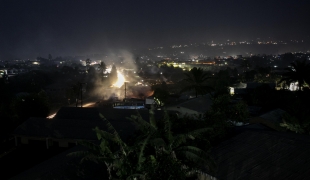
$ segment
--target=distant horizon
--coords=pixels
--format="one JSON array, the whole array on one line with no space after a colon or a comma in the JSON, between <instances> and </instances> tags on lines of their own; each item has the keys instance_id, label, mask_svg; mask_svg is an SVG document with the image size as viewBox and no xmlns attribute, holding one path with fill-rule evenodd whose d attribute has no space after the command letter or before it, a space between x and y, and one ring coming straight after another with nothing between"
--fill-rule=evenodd
<instances>
[{"instance_id":1,"label":"distant horizon","mask_svg":"<svg viewBox=\"0 0 310 180\"><path fill-rule=\"evenodd\" d=\"M259 38L270 38L287 41L294 39L310 39L310 24L308 19L309 13L310 1L296 0L269 1L265 0L257 1L251 0L247 1L239 0L232 1L228 0L213 1L209 0L178 1L174 0L167 1L159 0L128 1L120 0L108 1L60 0L48 0L44 1L38 0L27 1L23 0L3 0L0 7L0 59L29 58L51 54L62 56L72 54L88 54L102 52L108 49L112 51L120 49L128 50L170 45L182 43L216 41L224 41L228 39L241 40L249 40Z\"/></svg>"},{"instance_id":2,"label":"distant horizon","mask_svg":"<svg viewBox=\"0 0 310 180\"><path fill-rule=\"evenodd\" d=\"M231 47L227 45L221 46L216 47L225 47L225 49L237 49L235 53L230 53L224 54L218 50L214 50L211 54L210 52L204 55L213 54L209 56L224 56L241 55L246 56L251 51L246 52L247 47L253 47L257 45L258 48L263 49L268 46L266 52L263 52L263 50L253 49L251 54L280 54L291 52L298 52L303 51L303 53L310 53L310 41L303 40L305 41L297 43L293 43L287 42L289 43L285 45L279 44L275 45L269 44L265 44L259 45L255 44L238 44ZM133 48L130 50L123 48L119 48L111 49L107 48L102 51L98 52L75 54L55 54L51 53L34 55L31 57L17 57L13 58L13 57L5 59L0 57L0 61L23 60L28 60L26 59L33 60L39 57L46 58L47 60L49 54L51 54L54 60L57 57L79 57L79 56L87 58L96 55L101 55L99 56L111 54L116 55L120 52L127 51L133 54L136 52L135 56L136 55L141 54L152 53L156 51L164 51L164 52L173 50L177 51L181 49L186 50L193 47L171 48L172 44L168 46L147 47L139 48ZM174 45L186 45L190 46L190 44L179 44L175 43ZM201 45L205 42L196 43L196 44ZM203 48L213 48L207 46ZM155 48L164 48L159 50ZM280 50L276 48L283 48ZM232 39L231 42L235 42ZM215 40L214 43L218 43ZM242 54L241 51L245 51ZM241 47L238 46L243 46L243 48ZM255 51L259 51L258 53ZM192 43L195 44L195 42Z\"/></svg>"}]
</instances>

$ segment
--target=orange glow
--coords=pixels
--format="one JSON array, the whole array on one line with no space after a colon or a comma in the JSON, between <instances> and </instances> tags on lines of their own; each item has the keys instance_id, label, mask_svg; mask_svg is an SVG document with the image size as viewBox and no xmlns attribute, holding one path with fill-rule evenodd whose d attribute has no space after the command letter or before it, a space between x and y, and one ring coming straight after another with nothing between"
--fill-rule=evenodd
<instances>
[{"instance_id":1,"label":"orange glow","mask_svg":"<svg viewBox=\"0 0 310 180\"><path fill-rule=\"evenodd\" d=\"M121 72L117 71L117 78L118 78L116 83L113 84L112 87L118 87L118 88L122 87L125 82L125 78L123 74Z\"/></svg>"}]
</instances>

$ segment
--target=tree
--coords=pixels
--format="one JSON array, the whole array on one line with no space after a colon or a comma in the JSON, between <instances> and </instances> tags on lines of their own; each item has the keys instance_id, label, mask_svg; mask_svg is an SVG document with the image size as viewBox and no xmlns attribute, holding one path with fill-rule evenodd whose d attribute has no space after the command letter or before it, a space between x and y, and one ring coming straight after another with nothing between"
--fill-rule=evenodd
<instances>
[{"instance_id":1,"label":"tree","mask_svg":"<svg viewBox=\"0 0 310 180\"><path fill-rule=\"evenodd\" d=\"M206 172L206 170L211 170L214 166L213 162L207 152L190 143L197 138L199 138L204 133L211 131L211 128L201 128L179 133L173 133L172 128L174 124L172 124L171 118L166 110L162 119L154 119L154 113L151 108L150 112L151 116L149 123L142 119L141 116L131 116L131 120L132 120L138 124L138 127L141 134L138 138L144 139L149 138L149 142L147 147L152 150L150 155L153 159L153 167L151 164L151 172L147 171L147 175L148 175L154 179L170 179L185 179L186 176L192 175L198 172Z\"/></svg>"},{"instance_id":2,"label":"tree","mask_svg":"<svg viewBox=\"0 0 310 180\"><path fill-rule=\"evenodd\" d=\"M302 134L310 134L310 113L309 108L310 110L309 100L310 98L308 92L303 92L297 91L299 92L291 92L293 95L293 100L288 101L291 103L286 103L286 107L282 108L284 109L286 113L284 113L282 117L283 121L284 122L279 125L291 131Z\"/></svg>"},{"instance_id":3,"label":"tree","mask_svg":"<svg viewBox=\"0 0 310 180\"><path fill-rule=\"evenodd\" d=\"M48 73L41 70L33 70L26 73L20 74L18 74L15 78L13 82L12 80L12 84L13 88L15 86L18 91L18 92L22 92L37 93L47 85L50 83L54 82Z\"/></svg>"},{"instance_id":4,"label":"tree","mask_svg":"<svg viewBox=\"0 0 310 180\"><path fill-rule=\"evenodd\" d=\"M202 68L198 68L194 67L195 68L191 69L189 73L185 73L186 78L183 80L187 83L186 86L180 91L183 92L193 90L195 90L195 96L198 97L198 94L203 95L208 92L212 89L210 86L206 85L206 81L210 78L203 70Z\"/></svg>"},{"instance_id":5,"label":"tree","mask_svg":"<svg viewBox=\"0 0 310 180\"><path fill-rule=\"evenodd\" d=\"M50 110L49 105L48 99L46 94L43 90L38 93L28 94L24 94L19 96L14 99L11 105L12 108L14 112L19 118L21 120L25 120L30 117L44 117L44 118L48 116Z\"/></svg>"},{"instance_id":6,"label":"tree","mask_svg":"<svg viewBox=\"0 0 310 180\"><path fill-rule=\"evenodd\" d=\"M272 109L277 107L278 105L276 99L276 91L273 87L272 89L268 84L262 84L254 89L248 96L248 101L250 104L262 107L262 109L266 110L272 110Z\"/></svg>"},{"instance_id":7,"label":"tree","mask_svg":"<svg viewBox=\"0 0 310 180\"><path fill-rule=\"evenodd\" d=\"M91 63L91 61L88 57L86 60L86 71L88 71Z\"/></svg>"},{"instance_id":8,"label":"tree","mask_svg":"<svg viewBox=\"0 0 310 180\"><path fill-rule=\"evenodd\" d=\"M117 66L113 65L111 70L109 78L112 85L113 84L117 81L118 76L117 78L117 72L116 67Z\"/></svg>"},{"instance_id":9,"label":"tree","mask_svg":"<svg viewBox=\"0 0 310 180\"><path fill-rule=\"evenodd\" d=\"M0 117L2 124L0 128L0 138L2 141L2 137L12 132L16 127L15 122L14 122L16 118L14 116L13 108L10 106L9 105L11 102L14 96L14 94L12 91L11 84L6 82L5 78L0 78Z\"/></svg>"},{"instance_id":10,"label":"tree","mask_svg":"<svg viewBox=\"0 0 310 180\"><path fill-rule=\"evenodd\" d=\"M171 130L171 122L168 114L166 111L163 119L155 119L153 110L150 111L151 117L150 122L144 121L139 114L131 116L129 119L137 125L139 132L138 134L131 143L125 143L120 137L118 133L110 123L101 115L108 127L108 131L103 131L98 128L94 129L100 142L99 145L89 142L80 142L89 148L90 150L71 153L70 156L74 155L83 156L82 161L87 160L92 160L98 162L102 162L106 167L109 174L109 179L117 178L120 179L184 179L188 176L196 173L197 172L204 172L210 166L212 166L212 162L206 152L194 146L188 145L188 141L192 140L199 136L201 133L211 130L208 128L198 129L181 134L173 134Z\"/></svg>"},{"instance_id":11,"label":"tree","mask_svg":"<svg viewBox=\"0 0 310 180\"><path fill-rule=\"evenodd\" d=\"M158 88L156 89L155 90L153 96L156 98L155 101L158 106L160 106L160 107L165 105L168 101L169 96L169 92L165 89Z\"/></svg>"},{"instance_id":12,"label":"tree","mask_svg":"<svg viewBox=\"0 0 310 180\"><path fill-rule=\"evenodd\" d=\"M291 63L291 67L289 68L285 68L285 69L287 72L283 74L283 78L281 79L280 84L282 81L286 81L287 83L298 82L298 90L301 91L302 87L306 84L304 83L310 84L310 64L305 61L307 60L300 61L302 60L296 60L295 62Z\"/></svg>"},{"instance_id":13,"label":"tree","mask_svg":"<svg viewBox=\"0 0 310 180\"><path fill-rule=\"evenodd\" d=\"M213 96L215 96L223 94L228 94L229 90L228 91L229 86L233 84L233 82L230 76L229 69L225 69L227 70L221 70L217 73L214 76L212 83L212 87L214 87L215 94L214 92Z\"/></svg>"},{"instance_id":14,"label":"tree","mask_svg":"<svg viewBox=\"0 0 310 180\"><path fill-rule=\"evenodd\" d=\"M241 64L240 63L240 67L244 70L242 71L245 72L247 71L247 69L251 68L251 64L249 60L247 59L245 60L243 60Z\"/></svg>"},{"instance_id":15,"label":"tree","mask_svg":"<svg viewBox=\"0 0 310 180\"><path fill-rule=\"evenodd\" d=\"M76 83L70 86L65 89L65 95L68 100L68 104L71 104L71 100L75 100L76 106L77 106L78 101L80 93L80 87L79 83Z\"/></svg>"},{"instance_id":16,"label":"tree","mask_svg":"<svg viewBox=\"0 0 310 180\"><path fill-rule=\"evenodd\" d=\"M103 76L103 75L106 70L106 64L102 61L101 61L98 67L99 72L100 70L101 76Z\"/></svg>"},{"instance_id":17,"label":"tree","mask_svg":"<svg viewBox=\"0 0 310 180\"><path fill-rule=\"evenodd\" d=\"M231 96L227 94L223 94L225 95L220 95L217 97L213 98L213 104L212 104L210 109L205 113L204 118L207 124L207 127L212 127L212 131L209 135L212 141L214 141L223 137L226 135L229 128L232 127L234 122L246 122L248 117L249 117L249 113L246 105L245 102L241 101L234 104L231 101Z\"/></svg>"},{"instance_id":18,"label":"tree","mask_svg":"<svg viewBox=\"0 0 310 180\"><path fill-rule=\"evenodd\" d=\"M98 67L98 69L100 72L101 81L103 81L104 77L103 75L105 72L107 68L106 69L106 64L102 61L101 61Z\"/></svg>"},{"instance_id":19,"label":"tree","mask_svg":"<svg viewBox=\"0 0 310 180\"><path fill-rule=\"evenodd\" d=\"M253 82L255 78L256 72L255 70L252 70L248 71L243 72L242 76L241 74L241 81L244 82Z\"/></svg>"},{"instance_id":20,"label":"tree","mask_svg":"<svg viewBox=\"0 0 310 180\"><path fill-rule=\"evenodd\" d=\"M294 54L290 53L286 53L282 56L282 60L285 66L285 67L295 60L295 58Z\"/></svg>"}]
</instances>

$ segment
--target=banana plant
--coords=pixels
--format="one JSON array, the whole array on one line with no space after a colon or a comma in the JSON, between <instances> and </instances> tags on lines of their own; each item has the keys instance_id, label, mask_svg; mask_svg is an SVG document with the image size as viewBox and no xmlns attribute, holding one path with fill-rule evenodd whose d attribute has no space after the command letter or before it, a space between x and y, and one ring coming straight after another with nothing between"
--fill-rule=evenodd
<instances>
[{"instance_id":1,"label":"banana plant","mask_svg":"<svg viewBox=\"0 0 310 180\"><path fill-rule=\"evenodd\" d=\"M155 119L154 114L154 109L150 109L150 120L148 121L144 120L139 113L127 118L137 125L139 133L131 144L126 144L120 137L118 133L107 119L106 119L100 114L101 118L105 121L108 131L100 130L97 126L94 130L100 143L96 144L91 142L84 141L79 143L89 148L87 151L73 152L69 155L82 156L81 162L87 160L91 160L96 162L105 164L110 179L126 179L130 180L151 179L186 179L186 177L192 175L202 172L204 172L214 166L214 164L208 153L197 147L190 145L189 141L193 140L198 137L203 133L212 130L209 128L203 128L180 134L174 134L171 129L172 126L168 112L164 110L164 116L160 119Z\"/></svg>"}]
</instances>

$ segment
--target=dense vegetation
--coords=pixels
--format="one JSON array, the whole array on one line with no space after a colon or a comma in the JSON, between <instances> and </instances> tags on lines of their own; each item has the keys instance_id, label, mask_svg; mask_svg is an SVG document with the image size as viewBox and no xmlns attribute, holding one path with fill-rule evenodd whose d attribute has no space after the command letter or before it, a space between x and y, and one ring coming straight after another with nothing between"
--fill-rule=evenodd
<instances>
[{"instance_id":1,"label":"dense vegetation","mask_svg":"<svg viewBox=\"0 0 310 180\"><path fill-rule=\"evenodd\" d=\"M100 145L87 142L80 142L88 147L90 151L74 153L78 155L83 155L83 160L94 160L103 165L109 174L110 178L127 179L125 178L152 179L188 179L200 173L209 173L216 168L209 153L211 146L224 140L237 122L246 123L252 115L248 110L248 106L262 107L258 114L279 108L287 112L283 116L282 130L305 134L310 134L310 100L309 79L310 65L304 60L295 60L283 75L276 74L271 68L257 66L253 68L251 59L241 64L244 72L239 72L235 69L228 68L214 73L196 67L185 73L179 68L163 66L156 70L164 74L156 74L156 78L160 79L161 83L152 86L158 105L164 109L185 93L190 94L196 97L210 94L213 102L211 108L200 117L194 117L187 116L180 118L176 116L170 116L167 112L162 119L154 119L152 109L150 113L152 117L150 121L145 120L138 114L129 118L132 122L137 124L139 129L131 140L123 140L107 120L108 133L97 128L95 129ZM39 70L32 70L22 75L18 75L8 82L4 79L0 79L0 118L4 123L0 130L2 138L8 134L21 123L31 117L46 117L54 105L59 102L59 107L68 104L67 99L76 99L81 90L79 84L83 80L87 81L87 92L97 88L97 80L101 83L111 83L110 79L102 78L106 67L103 62L96 68L88 66L88 74L80 75L77 68L65 66L59 69ZM239 82L253 82L262 83L262 85L252 89L248 89L244 95L232 95L228 94L228 88ZM69 85L61 97L51 96L42 89L61 80ZM293 82L298 82L298 91L288 91L287 86ZM147 78L152 76L147 72L137 72L142 77ZM117 75L115 65L110 77L115 79ZM276 90L269 85L274 82L281 90ZM170 76L164 82L163 75Z\"/></svg>"},{"instance_id":2,"label":"dense vegetation","mask_svg":"<svg viewBox=\"0 0 310 180\"><path fill-rule=\"evenodd\" d=\"M99 145L88 142L80 142L91 149L88 151L77 152L70 154L83 156L83 160L93 160L104 165L109 175L109 179L185 179L203 172L207 172L214 168L214 164L208 152L209 148L209 140L203 135L210 132L212 128L201 128L197 129L196 127L184 128L184 121L179 122L179 119L174 119L177 117L171 117L166 111L163 118L155 120L152 109L150 112L151 117L149 122L141 118L140 114L131 116L129 119L139 127L135 137L127 143L124 142L110 123L102 117L107 123L110 132L103 131L98 128L94 129L100 142ZM187 119L187 123L193 120Z\"/></svg>"}]
</instances>

